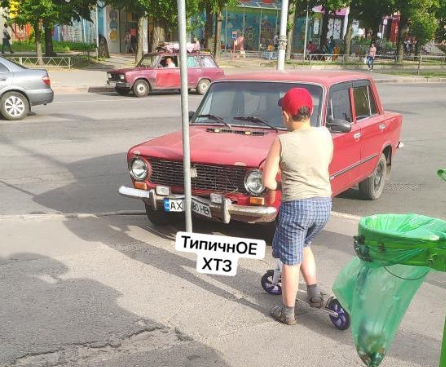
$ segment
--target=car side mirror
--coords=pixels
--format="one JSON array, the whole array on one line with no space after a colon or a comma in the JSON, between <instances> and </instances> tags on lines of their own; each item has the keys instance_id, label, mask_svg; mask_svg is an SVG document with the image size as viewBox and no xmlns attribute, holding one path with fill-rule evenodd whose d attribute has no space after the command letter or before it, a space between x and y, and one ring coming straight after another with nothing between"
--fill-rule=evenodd
<instances>
[{"instance_id":1,"label":"car side mirror","mask_svg":"<svg viewBox=\"0 0 446 367\"><path fill-rule=\"evenodd\" d=\"M195 111L190 111L188 112L189 116L189 121L191 121L195 114Z\"/></svg>"},{"instance_id":2,"label":"car side mirror","mask_svg":"<svg viewBox=\"0 0 446 367\"><path fill-rule=\"evenodd\" d=\"M328 118L327 116L326 127L328 128L333 132L338 132L343 133L350 132L351 130L351 123L345 120L339 119L335 119L330 116Z\"/></svg>"}]
</instances>

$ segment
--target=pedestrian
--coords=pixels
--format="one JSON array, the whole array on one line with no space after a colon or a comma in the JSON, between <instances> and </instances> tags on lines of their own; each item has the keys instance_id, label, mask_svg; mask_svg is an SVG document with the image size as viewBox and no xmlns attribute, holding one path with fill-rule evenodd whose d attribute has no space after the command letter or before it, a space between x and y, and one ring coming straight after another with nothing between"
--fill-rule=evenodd
<instances>
[{"instance_id":1,"label":"pedestrian","mask_svg":"<svg viewBox=\"0 0 446 367\"><path fill-rule=\"evenodd\" d=\"M273 40L274 50L276 51L278 50L279 42L279 33L278 33L274 36Z\"/></svg>"},{"instance_id":2,"label":"pedestrian","mask_svg":"<svg viewBox=\"0 0 446 367\"><path fill-rule=\"evenodd\" d=\"M11 36L8 29L8 26L5 22L3 31L2 48L2 54L5 54L5 47L8 47L9 49L10 54L11 54L15 53L12 50L10 40L11 40Z\"/></svg>"},{"instance_id":3,"label":"pedestrian","mask_svg":"<svg viewBox=\"0 0 446 367\"><path fill-rule=\"evenodd\" d=\"M377 48L376 50L375 42L372 42L369 49L367 57L367 61L368 69L369 71L373 71L374 61L376 54Z\"/></svg>"},{"instance_id":4,"label":"pedestrian","mask_svg":"<svg viewBox=\"0 0 446 367\"><path fill-rule=\"evenodd\" d=\"M283 264L282 273L282 305L271 308L271 316L278 321L290 325L296 324L296 320L294 311L299 282L299 270L303 274L307 287L307 292L311 306L319 308L323 306L323 298L317 283L315 261L310 245L314 238L324 227L330 216L332 201L328 167L333 157L333 144L331 135L327 127L312 127L310 120L313 110L312 96L305 88L294 88L289 90L279 102L282 109L282 119L289 132L278 136L273 143L267 156L262 177L263 185L270 190L282 190L282 196L273 243L273 257L281 260ZM280 169L282 182L275 181Z\"/></svg>"},{"instance_id":5,"label":"pedestrian","mask_svg":"<svg viewBox=\"0 0 446 367\"><path fill-rule=\"evenodd\" d=\"M195 37L193 39L193 51L200 51L201 47L199 40Z\"/></svg>"},{"instance_id":6,"label":"pedestrian","mask_svg":"<svg viewBox=\"0 0 446 367\"><path fill-rule=\"evenodd\" d=\"M312 54L314 51L314 46L312 42L313 41L309 41L308 46L307 44L306 50L307 58L309 58L308 54L309 55Z\"/></svg>"},{"instance_id":7,"label":"pedestrian","mask_svg":"<svg viewBox=\"0 0 446 367\"><path fill-rule=\"evenodd\" d=\"M333 35L332 37L331 35L330 40L328 44L328 56L329 54L328 60L331 60L332 58L332 57L334 50L335 46L335 42L333 38Z\"/></svg>"},{"instance_id":8,"label":"pedestrian","mask_svg":"<svg viewBox=\"0 0 446 367\"><path fill-rule=\"evenodd\" d=\"M131 35L130 30L127 30L124 38L123 41L125 44L125 53L131 53L132 47L132 43L131 45L132 39Z\"/></svg>"}]
</instances>

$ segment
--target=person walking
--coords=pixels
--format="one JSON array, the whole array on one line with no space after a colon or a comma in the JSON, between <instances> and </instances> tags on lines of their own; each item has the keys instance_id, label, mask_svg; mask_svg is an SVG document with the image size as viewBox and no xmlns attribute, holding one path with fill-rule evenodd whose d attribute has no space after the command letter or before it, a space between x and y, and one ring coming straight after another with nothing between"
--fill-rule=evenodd
<instances>
[{"instance_id":1,"label":"person walking","mask_svg":"<svg viewBox=\"0 0 446 367\"><path fill-rule=\"evenodd\" d=\"M5 23L4 25L2 41L2 54L5 54L5 47L9 47L9 51L12 55L14 53L12 50L10 40L11 40L11 36L8 29L8 25Z\"/></svg>"},{"instance_id":2,"label":"person walking","mask_svg":"<svg viewBox=\"0 0 446 367\"><path fill-rule=\"evenodd\" d=\"M132 39L131 35L130 30L127 30L123 42L124 40L125 46L125 53L131 53L132 49Z\"/></svg>"},{"instance_id":3,"label":"person walking","mask_svg":"<svg viewBox=\"0 0 446 367\"><path fill-rule=\"evenodd\" d=\"M374 42L372 42L369 49L367 57L367 61L368 69L369 71L373 71L374 61L376 54L376 52L377 50Z\"/></svg>"},{"instance_id":4,"label":"person walking","mask_svg":"<svg viewBox=\"0 0 446 367\"><path fill-rule=\"evenodd\" d=\"M315 260L310 245L319 232L323 229L329 219L332 205L331 188L328 169L333 155L333 144L331 135L327 127L312 127L310 121L313 110L312 95L304 88L293 88L278 102L282 109L282 119L289 132L278 136L273 143L267 156L261 182L269 190L282 190L282 196L273 243L273 257L280 259L283 264L282 273L282 305L273 307L270 312L271 316L278 321L290 325L296 324L295 305L299 282L299 270L303 274L307 287L307 292L311 307L323 307L324 300L317 284ZM275 179L280 169L282 179L281 183Z\"/></svg>"}]
</instances>

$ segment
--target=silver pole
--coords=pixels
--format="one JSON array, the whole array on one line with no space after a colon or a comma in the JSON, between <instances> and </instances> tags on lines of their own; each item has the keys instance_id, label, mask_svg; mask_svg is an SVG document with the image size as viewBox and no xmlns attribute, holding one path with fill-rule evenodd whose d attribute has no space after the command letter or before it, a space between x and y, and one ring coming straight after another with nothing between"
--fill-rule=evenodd
<instances>
[{"instance_id":1,"label":"silver pole","mask_svg":"<svg viewBox=\"0 0 446 367\"><path fill-rule=\"evenodd\" d=\"M185 209L186 232L192 232L192 214L191 210L192 206L191 195L190 155L189 132L188 101L188 88L187 65L186 34L186 17L185 0L177 0L178 10L178 25L179 33L180 55L181 94L182 125L183 141L183 155L184 177Z\"/></svg>"},{"instance_id":2,"label":"silver pole","mask_svg":"<svg viewBox=\"0 0 446 367\"><path fill-rule=\"evenodd\" d=\"M308 4L307 2L306 13L305 29L304 44L304 52L303 50L304 58L304 62L306 59L306 51L307 39L308 21Z\"/></svg>"},{"instance_id":3,"label":"silver pole","mask_svg":"<svg viewBox=\"0 0 446 367\"><path fill-rule=\"evenodd\" d=\"M96 5L96 20L95 18L96 26L96 40L97 56L97 60L99 57L99 17L98 12L99 8L97 4Z\"/></svg>"},{"instance_id":4,"label":"silver pole","mask_svg":"<svg viewBox=\"0 0 446 367\"><path fill-rule=\"evenodd\" d=\"M282 71L284 70L285 59L285 55L287 42L287 38L286 34L287 30L288 6L288 0L282 0L281 18L280 27L278 54L277 70Z\"/></svg>"}]
</instances>

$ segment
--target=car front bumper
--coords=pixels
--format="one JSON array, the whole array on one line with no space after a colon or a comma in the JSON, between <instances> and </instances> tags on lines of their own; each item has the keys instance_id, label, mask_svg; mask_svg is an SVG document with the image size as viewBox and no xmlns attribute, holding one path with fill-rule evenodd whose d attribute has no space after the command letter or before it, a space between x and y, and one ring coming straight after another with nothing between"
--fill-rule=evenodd
<instances>
[{"instance_id":1,"label":"car front bumper","mask_svg":"<svg viewBox=\"0 0 446 367\"><path fill-rule=\"evenodd\" d=\"M270 206L249 206L233 204L229 199L224 199L221 204L214 203L204 197L193 196L192 198L196 201L200 202L209 206L212 214L212 219L218 219L225 223L228 223L232 220L251 223L267 223L275 220L277 213L277 208ZM139 199L145 202L148 206L154 210L163 210L164 206L164 199L184 199L185 195L172 194L165 196L157 195L154 189L148 190L142 190L121 186L118 193L125 197Z\"/></svg>"},{"instance_id":2,"label":"car front bumper","mask_svg":"<svg viewBox=\"0 0 446 367\"><path fill-rule=\"evenodd\" d=\"M130 83L121 81L112 81L108 80L107 83L108 86L115 88L125 88L130 89L132 85Z\"/></svg>"}]
</instances>

